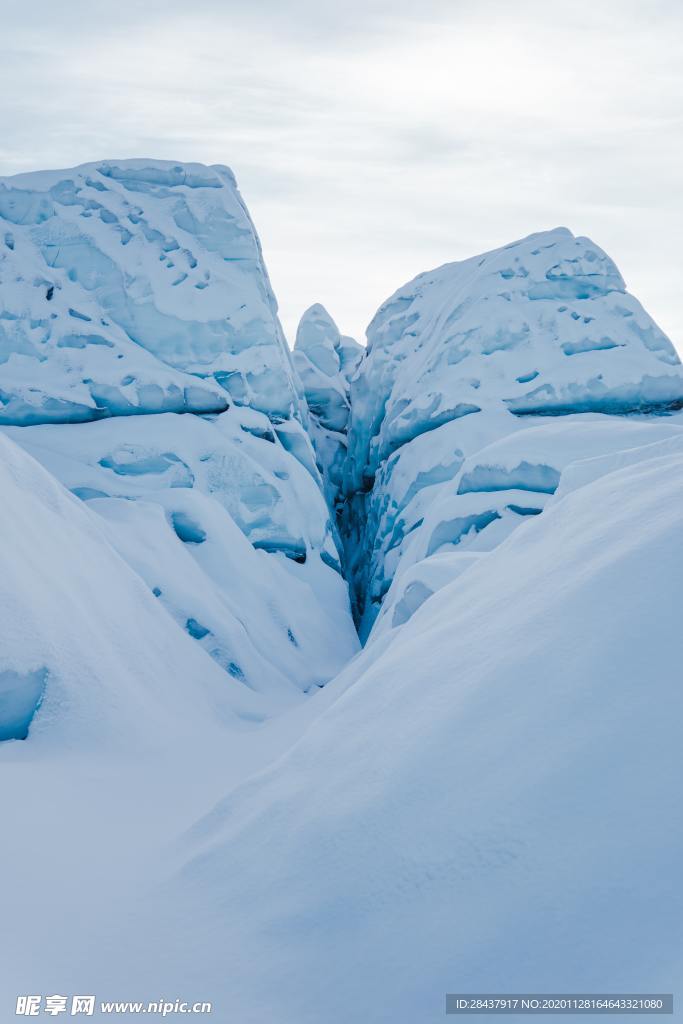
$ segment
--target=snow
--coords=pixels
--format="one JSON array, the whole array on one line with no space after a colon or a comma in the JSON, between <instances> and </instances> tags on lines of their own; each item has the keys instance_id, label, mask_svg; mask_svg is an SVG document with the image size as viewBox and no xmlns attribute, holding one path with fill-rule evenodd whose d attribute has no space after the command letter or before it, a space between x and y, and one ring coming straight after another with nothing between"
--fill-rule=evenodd
<instances>
[{"instance_id":1,"label":"snow","mask_svg":"<svg viewBox=\"0 0 683 1024\"><path fill-rule=\"evenodd\" d=\"M233 407L214 419L174 414L119 417L83 424L49 424L7 429L5 433L35 457L98 516L112 545L148 586L178 626L225 671L224 683L263 697L251 714L263 717L274 713L335 676L358 648L345 583L341 577L328 512L317 480L270 434L267 417L252 410L243 424L244 410ZM187 627L194 620L200 628Z\"/></svg>"},{"instance_id":2,"label":"snow","mask_svg":"<svg viewBox=\"0 0 683 1024\"><path fill-rule=\"evenodd\" d=\"M458 469L444 479L401 493L399 481L395 477L387 488L399 511L382 563L382 583L375 593L384 597L372 630L379 631L406 621L407 608L403 602L407 589L418 584L435 589L434 559L450 553L462 556L490 551L522 524L527 516L537 515L548 506L556 490L562 490L565 472L582 460L612 455L628 450L638 450L669 438L675 443L683 441L683 426L679 417L631 418L586 414L544 420L522 421L523 428L482 448L462 461ZM448 572L437 572L438 580L448 581ZM437 561L439 567L451 563ZM410 456L403 461L410 467ZM397 613L393 610L399 605L403 608Z\"/></svg>"},{"instance_id":3,"label":"snow","mask_svg":"<svg viewBox=\"0 0 683 1024\"><path fill-rule=\"evenodd\" d=\"M239 725L239 716L258 711L257 699L240 687L227 685L225 676L214 662L180 630L175 629L168 613L108 542L104 526L85 504L67 493L39 464L4 436L0 436L0 468L3 498L3 571L0 578L0 614L3 640L0 679L0 733L20 738L26 731L38 701L43 699L30 727L30 743L58 758L65 747L91 750L105 747L126 748L154 744L162 733L166 742L182 742L192 731L214 729L224 719Z\"/></svg>"},{"instance_id":4,"label":"snow","mask_svg":"<svg viewBox=\"0 0 683 1024\"><path fill-rule=\"evenodd\" d=\"M90 954L83 969L109 990L123 975L137 992L156 993L181 976L188 989L214 1001L226 1019L313 1022L441 1020L445 991L672 991L680 980L678 867L683 850L683 823L679 809L680 636L677 595L682 566L679 540L683 513L683 452L680 445L661 441L620 468L602 459L604 473L569 492L430 598L392 638L378 637L332 685L338 699L315 719L289 753L228 794L177 846L170 877L116 932L102 955Z\"/></svg>"},{"instance_id":5,"label":"snow","mask_svg":"<svg viewBox=\"0 0 683 1024\"><path fill-rule=\"evenodd\" d=\"M84 944L106 950L110 923L129 915L136 901L167 868L170 847L179 831L232 785L263 767L289 746L330 697L315 684L307 696L301 689L352 656L357 647L343 582L311 546L324 528L323 499L308 471L276 444L242 429L235 409L214 421L172 414L9 429L67 484L88 481L93 492L110 494L83 500L70 493L22 447L0 433L3 543L1 580L0 759L4 779L2 873L13 882L5 887L3 908L8 926L0 943L0 1017L13 1014L18 992L92 991ZM257 469L281 488L278 500L294 518L300 501L299 526L311 547L305 565L255 549L221 502L239 502L240 483L258 489ZM242 435L245 450L240 464L236 437Z\"/></svg>"},{"instance_id":6,"label":"snow","mask_svg":"<svg viewBox=\"0 0 683 1024\"><path fill-rule=\"evenodd\" d=\"M82 422L107 416L168 411L220 412L233 400L283 419L300 413L300 396L256 233L229 168L144 160L127 160L86 164L71 170L34 172L0 180L0 423Z\"/></svg>"}]
</instances>

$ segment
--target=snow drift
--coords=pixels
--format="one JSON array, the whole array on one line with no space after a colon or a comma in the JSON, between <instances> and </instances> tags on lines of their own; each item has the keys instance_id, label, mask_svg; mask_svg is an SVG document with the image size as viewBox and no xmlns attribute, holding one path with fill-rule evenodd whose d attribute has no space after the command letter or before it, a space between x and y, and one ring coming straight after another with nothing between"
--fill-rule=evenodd
<instances>
[{"instance_id":1,"label":"snow drift","mask_svg":"<svg viewBox=\"0 0 683 1024\"><path fill-rule=\"evenodd\" d=\"M66 748L97 750L110 745L123 748L185 741L225 720L238 725L238 715L249 717L254 701L234 687L231 693L218 666L178 629L148 588L111 547L98 517L69 493L20 448L0 434L0 475L3 498L3 553L0 580L0 606L2 625L2 654L0 674L0 737L24 739L30 725L31 744L47 747L53 757L60 757ZM40 703L40 714L30 723Z\"/></svg>"}]
</instances>

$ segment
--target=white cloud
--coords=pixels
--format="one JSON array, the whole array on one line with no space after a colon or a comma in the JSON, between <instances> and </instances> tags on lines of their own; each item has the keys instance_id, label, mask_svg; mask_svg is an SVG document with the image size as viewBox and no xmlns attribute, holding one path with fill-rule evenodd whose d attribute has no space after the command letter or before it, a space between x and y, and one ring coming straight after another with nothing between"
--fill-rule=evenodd
<instances>
[{"instance_id":1,"label":"white cloud","mask_svg":"<svg viewBox=\"0 0 683 1024\"><path fill-rule=\"evenodd\" d=\"M591 236L615 258L631 289L683 349L683 301L681 291L682 182L683 10L678 2L607 0L597 6L581 0L565 8L524 0L516 2L335 3L306 0L266 0L254 5L198 0L192 5L154 0L145 5L71 2L58 6L42 2L15 6L5 15L0 54L0 87L6 100L0 113L0 172L5 173L101 158L141 155L226 163L233 167L258 228L290 340L300 312L313 301L324 301L345 331L359 336L379 303L406 279L425 269L561 223Z\"/></svg>"}]
</instances>

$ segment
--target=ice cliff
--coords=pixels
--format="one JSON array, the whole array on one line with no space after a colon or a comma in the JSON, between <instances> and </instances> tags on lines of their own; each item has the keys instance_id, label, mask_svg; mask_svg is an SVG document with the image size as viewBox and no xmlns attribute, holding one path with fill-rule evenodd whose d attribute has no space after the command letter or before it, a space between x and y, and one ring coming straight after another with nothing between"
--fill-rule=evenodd
<instances>
[{"instance_id":1,"label":"ice cliff","mask_svg":"<svg viewBox=\"0 0 683 1024\"><path fill-rule=\"evenodd\" d=\"M231 399L278 418L288 418L299 408L290 357L277 317L276 307L254 227L228 167L141 160L126 160L87 164L69 171L34 172L0 180L0 423L70 422L145 412L221 412Z\"/></svg>"},{"instance_id":2,"label":"ice cliff","mask_svg":"<svg viewBox=\"0 0 683 1024\"><path fill-rule=\"evenodd\" d=\"M71 170L31 173L0 180L0 424L8 437L36 458L82 505L72 513L74 525L94 516L102 539L146 585L151 601L163 610L169 633L195 649L193 675L220 676L242 718L257 722L326 683L357 649L337 545L308 434L305 398L280 326L257 235L229 168L128 159L88 164ZM48 674L42 717L48 716L62 686L79 688L91 670L85 635L83 665L69 669L46 651L37 667L15 652L0 669L22 676L41 668ZM102 659L99 672L116 689L117 661ZM45 612L59 600L55 582L48 585ZM108 587L104 566L113 554L102 555L102 587ZM56 520L42 543L59 534ZM17 528L31 528L20 516Z\"/></svg>"},{"instance_id":3,"label":"ice cliff","mask_svg":"<svg viewBox=\"0 0 683 1024\"><path fill-rule=\"evenodd\" d=\"M366 637L395 578L416 562L431 559L423 578L413 569L389 599L399 624L432 589L448 553L446 579L499 541L527 516L537 514L555 489L566 460L622 446L633 424L664 415L683 406L683 372L672 344L627 289L614 263L592 242L562 228L530 236L503 248L419 275L383 304L369 326L367 350L352 384L342 527L361 634Z\"/></svg>"}]
</instances>

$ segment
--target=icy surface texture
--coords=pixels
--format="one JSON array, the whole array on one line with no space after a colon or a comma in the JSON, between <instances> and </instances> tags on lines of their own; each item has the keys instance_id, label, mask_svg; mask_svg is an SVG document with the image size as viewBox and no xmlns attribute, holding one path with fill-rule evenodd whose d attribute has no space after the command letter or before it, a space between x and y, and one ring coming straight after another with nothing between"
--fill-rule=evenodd
<instances>
[{"instance_id":1,"label":"icy surface texture","mask_svg":"<svg viewBox=\"0 0 683 1024\"><path fill-rule=\"evenodd\" d=\"M209 734L223 722L249 719L263 712L258 696L237 685L227 686L225 673L201 646L175 625L153 592L114 549L108 539L106 524L83 503L75 498L22 449L0 433L0 482L3 498L2 572L0 576L0 620L3 628L0 649L0 740L29 738L62 754L72 748L81 751L183 743L192 732Z\"/></svg>"},{"instance_id":2,"label":"icy surface texture","mask_svg":"<svg viewBox=\"0 0 683 1024\"><path fill-rule=\"evenodd\" d=\"M5 428L7 434L35 457L99 518L112 545L146 584L148 592L169 613L168 630L183 633L222 670L225 688L252 694L253 717L264 717L290 704L305 691L324 685L356 651L357 643L328 514L318 483L281 443L264 413L234 407L215 418L170 414L112 418L94 423Z\"/></svg>"},{"instance_id":3,"label":"icy surface texture","mask_svg":"<svg viewBox=\"0 0 683 1024\"><path fill-rule=\"evenodd\" d=\"M626 288L614 264L596 245L561 228L529 237L493 252L422 274L398 291L380 309L368 329L368 349L352 384L345 487L347 498L342 524L362 635L366 637L407 549L412 552L404 566L445 549L490 549L524 518L539 512L557 484L562 467L584 440L583 454L598 452L603 437L609 451L627 445L611 435L574 433L579 423L629 415L650 416L669 413L683 404L683 373L673 346ZM540 436L526 429L544 423L543 454L525 450L526 439ZM504 463L482 450L508 437Z\"/></svg>"},{"instance_id":4,"label":"icy surface texture","mask_svg":"<svg viewBox=\"0 0 683 1024\"><path fill-rule=\"evenodd\" d=\"M0 180L0 423L12 424L79 421L149 412L220 412L231 402L248 405L280 420L299 415L300 397L254 227L228 167L143 160L128 160L87 164L71 170L29 173Z\"/></svg>"},{"instance_id":5,"label":"icy surface texture","mask_svg":"<svg viewBox=\"0 0 683 1024\"><path fill-rule=\"evenodd\" d=\"M388 588L373 628L373 636L405 623L430 595L456 578L526 521L544 511L563 482L566 468L583 459L591 460L670 439L683 443L683 426L679 417L648 421L585 414L544 421L515 432L483 448L465 460L449 482L419 489L411 500L403 504L400 493L390 488L401 511L391 542L380 546L383 585ZM382 584L375 593L381 594Z\"/></svg>"},{"instance_id":6,"label":"icy surface texture","mask_svg":"<svg viewBox=\"0 0 683 1024\"><path fill-rule=\"evenodd\" d=\"M298 327L293 356L295 366L302 382L310 417L309 428L315 451L317 464L323 479L329 506L334 509L339 503L347 450L346 439L350 411L349 382L360 362L364 349L351 338L341 335L334 321L322 305L316 303L304 313Z\"/></svg>"},{"instance_id":7,"label":"icy surface texture","mask_svg":"<svg viewBox=\"0 0 683 1024\"><path fill-rule=\"evenodd\" d=\"M680 772L680 581L683 570L683 447L680 437L572 465L548 508L432 597L399 631L372 641L335 684L342 696L318 719L286 757L227 797L191 834L190 862L174 883L176 896L152 906L138 940L139 981L155 991L187 965L187 949L195 950L193 979L230 1017L341 1024L358 1018L370 1024L442 1020L445 991L487 992L493 970L499 991L597 991L607 972L616 990L627 991L635 970L645 991L664 991L680 978L680 925L683 903L678 878L683 846L683 822L677 810ZM151 978L141 950L158 947L158 935L164 935L157 976ZM182 945L165 938L182 933Z\"/></svg>"}]
</instances>

